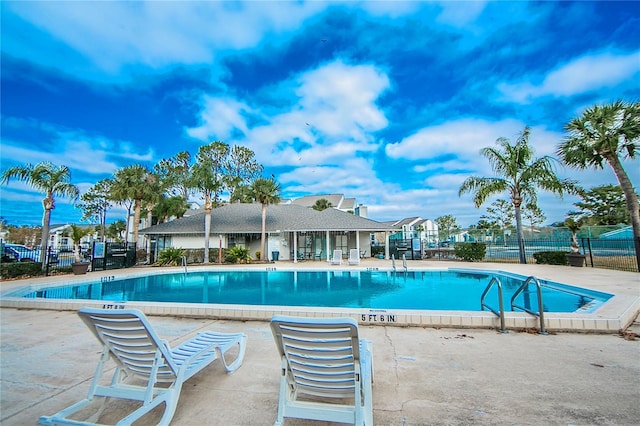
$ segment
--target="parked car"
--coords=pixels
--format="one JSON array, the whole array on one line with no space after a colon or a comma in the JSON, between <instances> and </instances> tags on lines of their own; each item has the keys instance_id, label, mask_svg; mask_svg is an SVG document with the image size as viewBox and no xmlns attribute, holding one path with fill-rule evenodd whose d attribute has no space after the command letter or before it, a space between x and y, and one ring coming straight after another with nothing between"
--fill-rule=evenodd
<instances>
[{"instance_id":1,"label":"parked car","mask_svg":"<svg viewBox=\"0 0 640 426\"><path fill-rule=\"evenodd\" d=\"M41 262L40 249L36 249L30 248L24 245L12 244L3 244L2 249L2 262ZM50 261L57 261L57 253L51 253Z\"/></svg>"}]
</instances>

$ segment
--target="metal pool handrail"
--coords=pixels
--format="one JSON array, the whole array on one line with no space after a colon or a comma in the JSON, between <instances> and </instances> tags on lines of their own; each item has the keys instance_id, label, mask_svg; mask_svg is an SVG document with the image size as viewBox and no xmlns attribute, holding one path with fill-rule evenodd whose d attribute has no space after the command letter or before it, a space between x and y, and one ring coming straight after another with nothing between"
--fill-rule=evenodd
<instances>
[{"instance_id":1,"label":"metal pool handrail","mask_svg":"<svg viewBox=\"0 0 640 426\"><path fill-rule=\"evenodd\" d=\"M545 329L544 319L543 302L541 289L541 285L538 279L533 276L529 276L525 281L516 291L513 295L511 299L511 309L517 308L535 316L539 316L540 328L539 334L543 334L546 335L547 333ZM516 305L515 300L528 286L531 281L535 283L537 291L538 299L538 312L533 311L525 307Z\"/></svg>"},{"instance_id":2,"label":"metal pool handrail","mask_svg":"<svg viewBox=\"0 0 640 426\"><path fill-rule=\"evenodd\" d=\"M492 278L482 294L481 299L481 310L484 310L485 307L500 318L500 327L499 331L502 333L506 333L508 332L505 328L504 310L503 295L502 286L501 282L498 277L492 277ZM485 303L485 298L491 288L495 284L498 288L499 312L498 312L490 306Z\"/></svg>"}]
</instances>

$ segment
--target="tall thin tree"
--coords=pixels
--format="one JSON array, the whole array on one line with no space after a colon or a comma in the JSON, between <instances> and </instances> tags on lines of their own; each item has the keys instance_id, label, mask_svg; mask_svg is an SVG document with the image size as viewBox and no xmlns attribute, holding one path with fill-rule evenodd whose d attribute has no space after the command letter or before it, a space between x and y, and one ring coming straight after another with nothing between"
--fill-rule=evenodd
<instances>
[{"instance_id":1,"label":"tall thin tree","mask_svg":"<svg viewBox=\"0 0 640 426\"><path fill-rule=\"evenodd\" d=\"M227 172L225 184L230 196L230 202L243 202L243 199L246 194L245 188L249 186L253 180L259 177L264 167L258 163L255 158L255 154L251 149L241 146L234 145L230 149L227 157L225 161L225 168Z\"/></svg>"},{"instance_id":2,"label":"tall thin tree","mask_svg":"<svg viewBox=\"0 0 640 426\"><path fill-rule=\"evenodd\" d=\"M195 189L203 195L204 201L205 216L204 221L204 263L209 264L209 256L211 221L211 211L219 202L218 197L225 187L225 160L229 150L229 146L223 142L219 141L215 141L208 145L201 146L196 157L196 161L193 166L189 181L189 186Z\"/></svg>"},{"instance_id":3,"label":"tall thin tree","mask_svg":"<svg viewBox=\"0 0 640 426\"><path fill-rule=\"evenodd\" d=\"M257 202L261 204L261 252L266 260L267 259L266 250L266 229L267 207L270 204L275 204L280 202L280 185L276 182L274 178L258 178L253 181L251 188L253 197Z\"/></svg>"},{"instance_id":4,"label":"tall thin tree","mask_svg":"<svg viewBox=\"0 0 640 426\"><path fill-rule=\"evenodd\" d=\"M187 151L181 151L173 157L166 159L162 159L159 163L154 166L154 171L161 179L161 185L165 188L169 195L176 196L181 196L184 200L188 199L190 189L188 183L191 170L191 154Z\"/></svg>"},{"instance_id":5,"label":"tall thin tree","mask_svg":"<svg viewBox=\"0 0 640 426\"><path fill-rule=\"evenodd\" d=\"M109 179L101 179L85 193L80 196L80 203L76 206L81 209L83 213L81 220L93 222L97 221L100 225L101 237L101 241L105 242L106 224L106 218L107 210L112 207L110 199L111 188L113 181Z\"/></svg>"}]
</instances>

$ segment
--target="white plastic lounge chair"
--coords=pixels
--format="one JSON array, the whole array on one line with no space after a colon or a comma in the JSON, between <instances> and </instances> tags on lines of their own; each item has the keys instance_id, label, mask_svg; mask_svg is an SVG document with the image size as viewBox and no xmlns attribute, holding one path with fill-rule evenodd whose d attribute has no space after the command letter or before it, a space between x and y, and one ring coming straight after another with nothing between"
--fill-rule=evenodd
<instances>
[{"instance_id":1,"label":"white plastic lounge chair","mask_svg":"<svg viewBox=\"0 0 640 426\"><path fill-rule=\"evenodd\" d=\"M342 261L342 250L338 249L337 249L333 251L333 256L331 260L331 264L334 265L334 264L341 265Z\"/></svg>"},{"instance_id":2,"label":"white plastic lounge chair","mask_svg":"<svg viewBox=\"0 0 640 426\"><path fill-rule=\"evenodd\" d=\"M158 424L167 426L173 418L183 383L219 357L228 373L233 373L243 362L247 337L242 333L233 334L227 333L203 332L172 350L167 342L159 338L143 313L135 309L109 310L84 308L77 313L103 345L102 355L98 364L87 398L51 416L39 418L39 424L91 424L98 420L104 409L104 403L108 397L141 401L142 406L119 421L117 425L128 425L139 419L161 403L165 402L165 410ZM105 397L102 406L90 419L83 421L69 419L73 414L89 405L96 397ZM106 363L110 357L116 363L116 369L109 385L100 385ZM224 358L224 353L238 344L238 356L229 366Z\"/></svg>"},{"instance_id":3,"label":"white plastic lounge chair","mask_svg":"<svg viewBox=\"0 0 640 426\"><path fill-rule=\"evenodd\" d=\"M349 265L355 265L360 263L359 249L351 249L349 253L349 257L348 261Z\"/></svg>"},{"instance_id":4,"label":"white plastic lounge chair","mask_svg":"<svg viewBox=\"0 0 640 426\"><path fill-rule=\"evenodd\" d=\"M372 392L373 373L370 341L358 338L357 322L351 318L300 318L280 316L274 316L271 321L271 327L281 359L282 366L280 384L278 412L274 426L280 426L285 418L295 418L347 423L358 425L373 425ZM323 399L315 401L313 397L319 397Z\"/></svg>"}]
</instances>

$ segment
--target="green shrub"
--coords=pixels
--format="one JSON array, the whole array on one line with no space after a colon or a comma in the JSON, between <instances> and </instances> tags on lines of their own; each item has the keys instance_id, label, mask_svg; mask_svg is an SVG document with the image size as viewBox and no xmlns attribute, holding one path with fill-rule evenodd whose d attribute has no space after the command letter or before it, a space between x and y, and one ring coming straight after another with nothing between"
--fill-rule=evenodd
<instances>
[{"instance_id":1,"label":"green shrub","mask_svg":"<svg viewBox=\"0 0 640 426\"><path fill-rule=\"evenodd\" d=\"M0 264L0 277L4 279L7 278L38 276L44 275L44 272L42 270L42 264L34 262L18 262L14 263L4 263Z\"/></svg>"},{"instance_id":2,"label":"green shrub","mask_svg":"<svg viewBox=\"0 0 640 426\"><path fill-rule=\"evenodd\" d=\"M158 262L157 263L161 266L176 266L182 264L182 257L184 254L184 250L177 248L170 247L160 251L158 258Z\"/></svg>"},{"instance_id":3,"label":"green shrub","mask_svg":"<svg viewBox=\"0 0 640 426\"><path fill-rule=\"evenodd\" d=\"M486 249L486 244L478 242L466 242L462 243L456 243L454 246L454 251L456 258L467 261L477 261L481 260L485 257Z\"/></svg>"},{"instance_id":4,"label":"green shrub","mask_svg":"<svg viewBox=\"0 0 640 426\"><path fill-rule=\"evenodd\" d=\"M562 265L568 265L567 253L563 251L541 251L533 253L533 256L537 264Z\"/></svg>"},{"instance_id":5,"label":"green shrub","mask_svg":"<svg viewBox=\"0 0 640 426\"><path fill-rule=\"evenodd\" d=\"M232 263L250 263L251 257L248 249L244 247L240 246L235 246L228 250L225 255L225 262Z\"/></svg>"}]
</instances>

